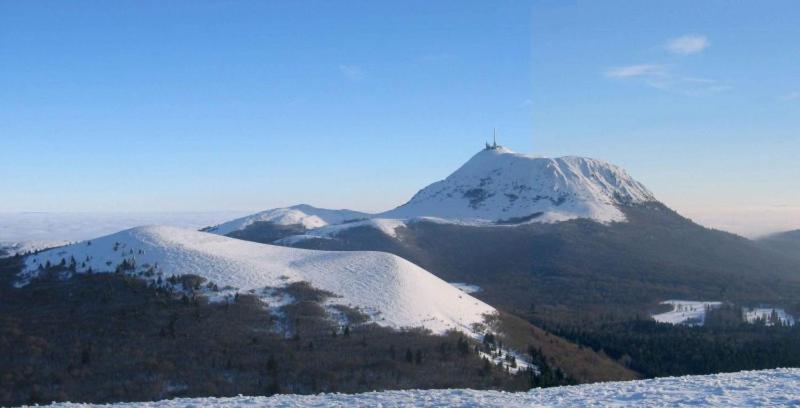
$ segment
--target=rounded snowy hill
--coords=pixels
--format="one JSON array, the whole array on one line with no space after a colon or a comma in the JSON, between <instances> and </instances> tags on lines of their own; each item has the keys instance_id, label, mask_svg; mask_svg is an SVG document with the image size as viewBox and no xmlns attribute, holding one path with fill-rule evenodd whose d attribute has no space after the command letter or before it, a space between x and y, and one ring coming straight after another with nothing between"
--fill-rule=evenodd
<instances>
[{"instance_id":1,"label":"rounded snowy hill","mask_svg":"<svg viewBox=\"0 0 800 408\"><path fill-rule=\"evenodd\" d=\"M220 296L237 292L266 293L294 282L306 282L315 288L333 293L336 297L330 298L327 302L357 308L372 318L376 324L395 328L424 327L438 333L451 329L471 332L473 323L483 323L485 315L496 312L493 308L452 286L412 263L394 255L377 252L332 252L296 249L249 242L214 234L166 226L149 226L131 229L97 239L48 250L27 257L19 285L24 285L39 273L41 265L57 265L63 262L68 267L74 261L75 272L113 272L124 262L133 269L126 272L152 280L190 274L201 276L223 289Z\"/></svg>"},{"instance_id":2,"label":"rounded snowy hill","mask_svg":"<svg viewBox=\"0 0 800 408\"><path fill-rule=\"evenodd\" d=\"M377 217L407 219L421 217L431 217L469 222L488 223L518 223L528 221L552 222L580 218L587 218L602 222L621 221L625 220L624 214L619 210L618 206L655 201L654 195L641 184L628 175L624 169L596 159L577 157L543 158L519 154L500 146L488 147L474 156L461 167L445 179L432 184L419 191L409 202Z\"/></svg>"},{"instance_id":3,"label":"rounded snowy hill","mask_svg":"<svg viewBox=\"0 0 800 408\"><path fill-rule=\"evenodd\" d=\"M318 208L305 204L301 204L289 207L271 209L226 222L211 228L207 230L217 234L226 235L232 232L242 230L254 224L262 222L278 225L299 225L308 230L314 229L334 224L340 224L349 221L358 220L371 217L370 214L349 210L335 210Z\"/></svg>"}]
</instances>

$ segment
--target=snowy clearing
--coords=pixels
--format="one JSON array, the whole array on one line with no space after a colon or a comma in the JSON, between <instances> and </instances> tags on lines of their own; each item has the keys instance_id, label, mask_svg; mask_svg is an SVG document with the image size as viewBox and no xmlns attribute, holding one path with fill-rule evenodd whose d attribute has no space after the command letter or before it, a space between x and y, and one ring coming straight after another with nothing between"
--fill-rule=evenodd
<instances>
[{"instance_id":1,"label":"snowy clearing","mask_svg":"<svg viewBox=\"0 0 800 408\"><path fill-rule=\"evenodd\" d=\"M765 325L769 326L773 326L779 321L782 326L794 326L795 322L795 318L783 309L766 307L750 308L745 307L743 310L743 317L746 322L751 323L755 323L760 320L764 322Z\"/></svg>"},{"instance_id":2,"label":"snowy clearing","mask_svg":"<svg viewBox=\"0 0 800 408\"><path fill-rule=\"evenodd\" d=\"M205 278L215 289L206 290L212 300L222 300L238 292L262 295L266 302L276 303L272 288L280 288L294 282L307 282L315 288L331 292L338 296L330 299L331 303L357 308L379 325L396 328L425 327L438 334L453 329L473 334L473 324L485 322L485 315L496 313L494 308L464 293L416 265L397 256L386 253L357 251L337 252L306 250L255 243L197 231L165 226L151 226L131 229L96 239L49 250L27 257L17 286L22 286L39 274L41 266L62 264L78 273L93 272L113 272L122 266L125 273L159 283L172 276L192 274Z\"/></svg>"},{"instance_id":3,"label":"snowy clearing","mask_svg":"<svg viewBox=\"0 0 800 408\"><path fill-rule=\"evenodd\" d=\"M676 300L669 300L661 302L661 304L667 304L673 307L671 311L653 315L652 318L658 322L676 324L683 324L692 326L696 325L701 327L705 322L705 316L707 311L719 307L723 303L716 301L698 301Z\"/></svg>"},{"instance_id":4,"label":"snowy clearing","mask_svg":"<svg viewBox=\"0 0 800 408\"><path fill-rule=\"evenodd\" d=\"M401 407L428 406L471 407L562 407L572 406L593 407L613 407L714 406L718 407L787 406L800 406L800 369L793 368L697 376L676 377L624 382L615 382L537 389L522 393L513 393L456 389L452 390L418 390L375 392L351 395L341 394L323 394L310 396L282 395L271 397L248 397L179 399L145 403L117 403L115 407L278 407ZM52 405L56 407L86 407L99 405L63 403Z\"/></svg>"}]
</instances>

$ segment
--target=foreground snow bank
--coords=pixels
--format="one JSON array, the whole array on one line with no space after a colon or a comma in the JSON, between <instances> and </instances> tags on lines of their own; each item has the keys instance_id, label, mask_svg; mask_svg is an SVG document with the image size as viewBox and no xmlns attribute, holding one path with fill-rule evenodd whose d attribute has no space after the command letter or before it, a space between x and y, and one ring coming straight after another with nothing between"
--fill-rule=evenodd
<instances>
[{"instance_id":1,"label":"foreground snow bank","mask_svg":"<svg viewBox=\"0 0 800 408\"><path fill-rule=\"evenodd\" d=\"M625 382L614 382L533 390L525 393L509 393L493 391L453 390L420 390L377 392L352 395L338 394L325 394L310 396L284 395L272 397L247 397L179 399L147 403L114 404L119 407L208 407L358 407L435 406L468 407L593 406L602 407L617 406L797 406L800 402L800 368L742 372L701 376L689 376ZM91 405L69 404L54 404L58 407L82 407Z\"/></svg>"}]
</instances>

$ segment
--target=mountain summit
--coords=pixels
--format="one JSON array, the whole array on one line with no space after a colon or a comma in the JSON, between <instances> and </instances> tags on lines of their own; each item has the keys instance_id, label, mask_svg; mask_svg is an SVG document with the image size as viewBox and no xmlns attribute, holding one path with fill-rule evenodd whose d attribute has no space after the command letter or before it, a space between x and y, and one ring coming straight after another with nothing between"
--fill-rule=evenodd
<instances>
[{"instance_id":1,"label":"mountain summit","mask_svg":"<svg viewBox=\"0 0 800 408\"><path fill-rule=\"evenodd\" d=\"M577 157L543 158L516 153L502 146L488 145L485 149L479 152L446 179L433 183L420 191L407 203L393 210L377 215L382 218L407 219L421 217L431 217L468 222L497 223L518 223L528 221L553 222L579 218L587 218L602 222L623 221L625 217L619 206L655 201L653 194L619 167L596 159Z\"/></svg>"}]
</instances>

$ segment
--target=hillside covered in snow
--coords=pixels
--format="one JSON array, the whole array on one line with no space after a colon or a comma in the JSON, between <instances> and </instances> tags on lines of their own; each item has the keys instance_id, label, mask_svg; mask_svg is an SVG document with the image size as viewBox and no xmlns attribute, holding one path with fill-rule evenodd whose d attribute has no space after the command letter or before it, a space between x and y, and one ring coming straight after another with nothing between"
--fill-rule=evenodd
<instances>
[{"instance_id":1,"label":"hillside covered in snow","mask_svg":"<svg viewBox=\"0 0 800 408\"><path fill-rule=\"evenodd\" d=\"M375 392L351 395L343 394L325 394L308 396L288 395L279 395L271 397L249 397L177 399L146 403L123 403L109 405L116 407L231 407L391 407L408 406L491 407L524 407L539 406L544 407L587 406L591 407L632 406L642 407L687 406L747 407L760 406L800 406L800 368L754 371L698 376L675 377L636 381L599 383L594 384L537 389L526 392L514 393L457 389L445 390L418 390ZM52 407L84 407L93 405L64 403Z\"/></svg>"},{"instance_id":2,"label":"hillside covered in snow","mask_svg":"<svg viewBox=\"0 0 800 408\"><path fill-rule=\"evenodd\" d=\"M208 233L174 227L150 226L131 229L100 238L42 252L27 258L17 286L23 286L47 266L61 265L78 273L119 271L163 284L172 276L191 274L207 279L204 287L212 300L232 297L236 292L256 294L269 304L279 304L287 300L275 298L275 289L297 282L306 282L316 289L330 292L334 295L328 303L356 308L380 325L396 328L425 327L436 333L452 329L470 332L473 324L483 322L485 315L495 313L494 309L408 261L394 255L376 252L331 252L297 249L253 243Z\"/></svg>"}]
</instances>

